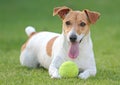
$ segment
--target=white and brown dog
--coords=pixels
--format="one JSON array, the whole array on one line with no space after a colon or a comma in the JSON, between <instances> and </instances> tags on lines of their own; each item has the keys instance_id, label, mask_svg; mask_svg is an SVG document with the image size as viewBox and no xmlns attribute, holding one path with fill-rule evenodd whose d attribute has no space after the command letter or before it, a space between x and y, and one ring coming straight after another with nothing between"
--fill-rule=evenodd
<instances>
[{"instance_id":1,"label":"white and brown dog","mask_svg":"<svg viewBox=\"0 0 120 85\"><path fill-rule=\"evenodd\" d=\"M62 33L61 34L49 32L36 32L34 28L30 26L25 29L27 30L25 30L29 38L25 44L23 45L21 49L20 62L23 66L33 67L37 67L38 65L43 66L43 67L48 69L50 74L51 78L61 78L58 71L59 68L62 63L69 60L75 62L78 66L80 70L78 77L82 79L86 79L91 76L94 76L96 73L96 66L95 62L94 57L92 42L90 35L90 24L94 24L98 19L100 15L99 13L87 10L79 11L74 11L71 9L67 7L63 6L64 7L58 7L54 9L53 14L54 15L59 15L60 17L63 21Z\"/></svg>"}]
</instances>

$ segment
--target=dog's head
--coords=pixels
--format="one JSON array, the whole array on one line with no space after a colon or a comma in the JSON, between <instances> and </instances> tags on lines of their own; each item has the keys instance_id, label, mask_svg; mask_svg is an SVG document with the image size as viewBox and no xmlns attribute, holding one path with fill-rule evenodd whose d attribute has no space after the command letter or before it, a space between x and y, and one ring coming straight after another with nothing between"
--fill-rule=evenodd
<instances>
[{"instance_id":1,"label":"dog's head","mask_svg":"<svg viewBox=\"0 0 120 85\"><path fill-rule=\"evenodd\" d=\"M94 24L98 19L100 15L98 12L89 11L89 10L78 11L74 11L71 9L67 7L63 6L64 7L60 7L54 8L53 15L59 15L60 17L63 21L63 32L66 36L69 43L70 42L72 44L76 43L80 43L82 41L83 37L89 33L90 28L90 24Z\"/></svg>"},{"instance_id":2,"label":"dog's head","mask_svg":"<svg viewBox=\"0 0 120 85\"><path fill-rule=\"evenodd\" d=\"M80 42L83 36L87 34L89 32L90 28L90 24L94 24L96 22L100 15L98 12L89 11L89 10L78 11L74 11L71 9L67 7L63 6L64 7L60 7L54 8L53 15L59 15L60 17L63 21L63 30L65 34L66 36L67 34L68 41L70 41L72 43L76 42Z\"/></svg>"}]
</instances>

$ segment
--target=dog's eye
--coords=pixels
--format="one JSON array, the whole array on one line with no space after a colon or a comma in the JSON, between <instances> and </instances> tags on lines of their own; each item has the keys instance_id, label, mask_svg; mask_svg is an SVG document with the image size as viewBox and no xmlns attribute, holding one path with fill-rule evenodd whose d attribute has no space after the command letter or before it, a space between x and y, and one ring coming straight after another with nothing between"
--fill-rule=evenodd
<instances>
[{"instance_id":1,"label":"dog's eye","mask_svg":"<svg viewBox=\"0 0 120 85\"><path fill-rule=\"evenodd\" d=\"M82 27L83 27L87 24L85 22L81 22L80 25Z\"/></svg>"},{"instance_id":2,"label":"dog's eye","mask_svg":"<svg viewBox=\"0 0 120 85\"><path fill-rule=\"evenodd\" d=\"M66 21L66 25L70 25L71 24L70 21Z\"/></svg>"}]
</instances>

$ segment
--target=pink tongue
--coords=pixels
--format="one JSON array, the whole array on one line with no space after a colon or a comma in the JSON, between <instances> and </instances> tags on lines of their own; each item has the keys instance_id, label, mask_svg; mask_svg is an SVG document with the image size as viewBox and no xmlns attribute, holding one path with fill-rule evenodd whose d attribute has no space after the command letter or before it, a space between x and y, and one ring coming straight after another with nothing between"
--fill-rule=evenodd
<instances>
[{"instance_id":1,"label":"pink tongue","mask_svg":"<svg viewBox=\"0 0 120 85\"><path fill-rule=\"evenodd\" d=\"M79 54L79 43L75 42L77 43L71 43L68 54L69 57L73 59L77 57Z\"/></svg>"}]
</instances>

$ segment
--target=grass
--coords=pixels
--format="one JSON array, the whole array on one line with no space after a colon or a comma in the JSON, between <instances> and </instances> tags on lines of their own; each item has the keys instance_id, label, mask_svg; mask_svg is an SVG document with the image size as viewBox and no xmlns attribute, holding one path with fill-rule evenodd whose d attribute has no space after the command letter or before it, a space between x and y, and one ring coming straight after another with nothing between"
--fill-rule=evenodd
<instances>
[{"instance_id":1,"label":"grass","mask_svg":"<svg viewBox=\"0 0 120 85\"><path fill-rule=\"evenodd\" d=\"M118 9L120 1L118 0L115 1L111 0L101 0L97 1L93 0L81 0L77 1L73 0L59 0L61 1L56 0L52 1L48 0L17 0L0 0L0 85L62 85L60 84L67 85L120 85L120 62L119 64L120 56L120 32L120 24L119 26L120 19L119 14L120 16L120 12ZM52 11L54 7L58 6L62 6L65 5L71 7L71 8L80 10L87 9L98 11L101 13L101 17L99 21L94 25L91 26L92 37L94 45L95 57L98 71L97 75L86 80L83 80L75 78L65 79L61 79L55 80L50 78L49 74L48 76L48 71L43 68L33 69L28 68L26 67L22 67L19 62L20 48L23 43L27 38L26 34L25 36L24 28L29 25L36 27L37 31L47 30L48 31L61 32L61 22L58 17L53 17L52 15Z\"/></svg>"}]
</instances>

